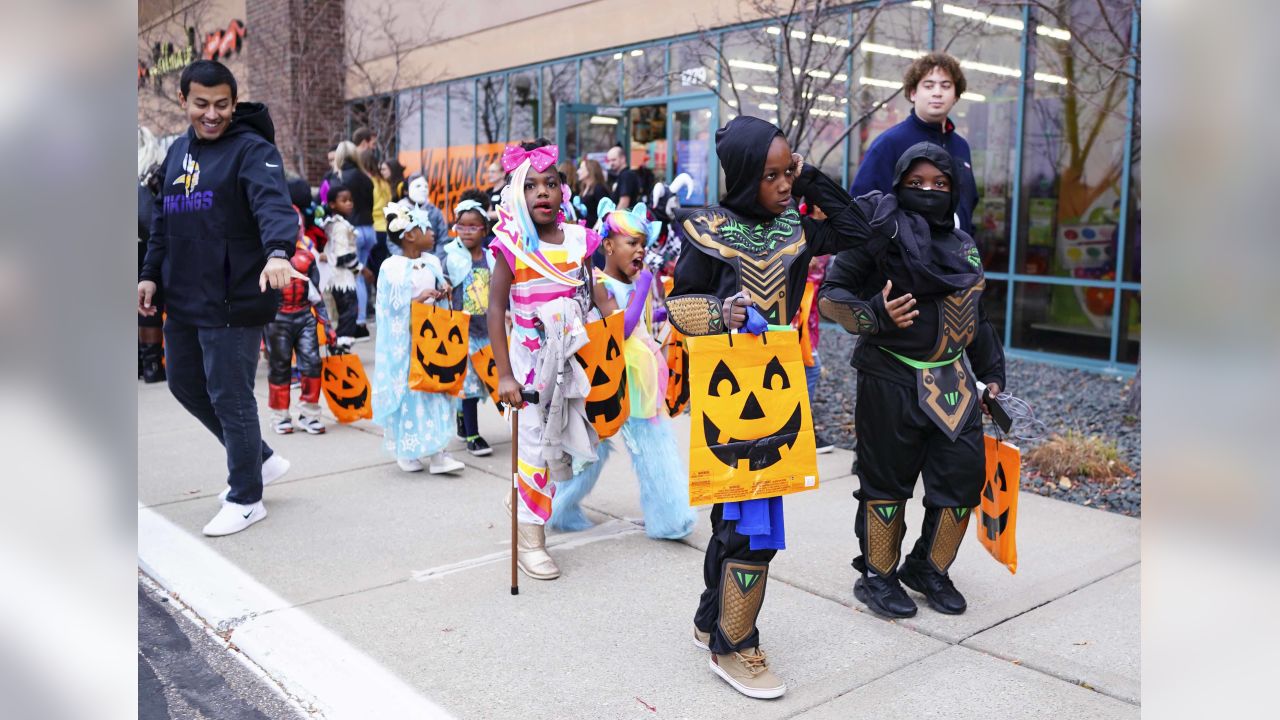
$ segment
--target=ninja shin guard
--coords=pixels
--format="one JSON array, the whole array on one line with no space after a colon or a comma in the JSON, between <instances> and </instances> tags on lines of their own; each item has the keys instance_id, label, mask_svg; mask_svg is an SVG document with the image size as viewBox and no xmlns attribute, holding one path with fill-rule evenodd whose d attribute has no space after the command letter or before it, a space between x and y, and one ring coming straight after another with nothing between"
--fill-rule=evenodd
<instances>
[{"instance_id":1,"label":"ninja shin guard","mask_svg":"<svg viewBox=\"0 0 1280 720\"><path fill-rule=\"evenodd\" d=\"M901 555L901 543L905 535L905 500L869 500L862 503L862 515L863 531L860 536L866 572L874 572L884 577L892 576L896 571Z\"/></svg>"},{"instance_id":2,"label":"ninja shin guard","mask_svg":"<svg viewBox=\"0 0 1280 720\"><path fill-rule=\"evenodd\" d=\"M964 537L972 510L966 507L954 507L952 508L926 508L921 535L913 550L909 559L915 567L926 561L931 569L940 574L946 574L957 555L959 547Z\"/></svg>"},{"instance_id":3,"label":"ninja shin guard","mask_svg":"<svg viewBox=\"0 0 1280 720\"><path fill-rule=\"evenodd\" d=\"M720 597L719 628L726 641L735 646L749 637L755 628L756 619L762 605L768 573L768 564L745 562L729 558L724 561L720 581Z\"/></svg>"}]
</instances>

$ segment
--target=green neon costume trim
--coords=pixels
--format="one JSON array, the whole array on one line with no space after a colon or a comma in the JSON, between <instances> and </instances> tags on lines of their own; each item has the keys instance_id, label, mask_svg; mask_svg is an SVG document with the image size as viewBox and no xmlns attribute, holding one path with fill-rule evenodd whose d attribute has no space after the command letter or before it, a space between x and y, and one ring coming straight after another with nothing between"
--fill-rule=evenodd
<instances>
[{"instance_id":1,"label":"green neon costume trim","mask_svg":"<svg viewBox=\"0 0 1280 720\"><path fill-rule=\"evenodd\" d=\"M946 366L953 363L961 357L962 352L959 352L951 358L935 362L928 362L915 360L896 353L881 346L877 346L883 351L889 354L908 366L918 370L931 369Z\"/></svg>"}]
</instances>

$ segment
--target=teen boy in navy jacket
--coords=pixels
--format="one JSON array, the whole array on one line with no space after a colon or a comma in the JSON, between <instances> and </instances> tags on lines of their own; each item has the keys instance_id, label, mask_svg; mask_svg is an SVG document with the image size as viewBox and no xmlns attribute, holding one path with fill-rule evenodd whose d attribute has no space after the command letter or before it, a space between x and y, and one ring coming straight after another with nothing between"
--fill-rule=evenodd
<instances>
[{"instance_id":1,"label":"teen boy in navy jacket","mask_svg":"<svg viewBox=\"0 0 1280 720\"><path fill-rule=\"evenodd\" d=\"M280 155L274 145L274 129L264 104L236 102L237 84L231 72L217 61L199 60L185 68L180 79L180 101L192 127L171 146L164 162L162 188L156 200L150 236L138 286L140 315L152 316L158 311L152 302L159 285L165 292L167 318L164 327L166 367L171 393L226 447L229 487L218 515L203 528L207 536L236 533L267 516L261 500L263 485L283 475L290 465L262 441L253 387L263 326L273 319L280 302L279 289L298 274L289 263L299 232L299 218L291 206Z\"/></svg>"},{"instance_id":2,"label":"teen boy in navy jacket","mask_svg":"<svg viewBox=\"0 0 1280 720\"><path fill-rule=\"evenodd\" d=\"M852 197L858 197L874 190L889 193L893 193L895 165L905 151L920 142L928 142L945 148L954 160L958 198L957 214L959 228L973 236L972 218L979 198L973 173L970 149L966 140L958 134L948 115L966 88L966 81L958 61L947 53L930 53L915 60L904 74L904 92L914 107L909 117L884 132L872 142L861 162L850 190Z\"/></svg>"}]
</instances>

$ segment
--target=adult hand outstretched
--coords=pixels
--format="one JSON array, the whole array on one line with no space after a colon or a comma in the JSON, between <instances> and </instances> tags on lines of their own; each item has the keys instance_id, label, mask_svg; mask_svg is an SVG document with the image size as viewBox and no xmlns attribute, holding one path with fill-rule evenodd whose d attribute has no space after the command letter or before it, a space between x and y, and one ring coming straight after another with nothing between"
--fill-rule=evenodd
<instances>
[{"instance_id":1,"label":"adult hand outstretched","mask_svg":"<svg viewBox=\"0 0 1280 720\"><path fill-rule=\"evenodd\" d=\"M884 301L886 310L890 318L898 328L909 328L920 311L913 309L916 303L915 299L909 293L890 301L889 296L892 286L892 281L888 280L882 292L882 297Z\"/></svg>"},{"instance_id":2,"label":"adult hand outstretched","mask_svg":"<svg viewBox=\"0 0 1280 720\"><path fill-rule=\"evenodd\" d=\"M153 304L153 299L157 290L157 286L154 281L146 280L138 282L138 313L143 316L148 317L152 317L159 311Z\"/></svg>"},{"instance_id":3,"label":"adult hand outstretched","mask_svg":"<svg viewBox=\"0 0 1280 720\"><path fill-rule=\"evenodd\" d=\"M266 292L269 285L271 289L281 289L293 279L308 280L307 276L300 273L294 268L288 259L276 257L268 259L260 276L259 283L261 292Z\"/></svg>"}]
</instances>

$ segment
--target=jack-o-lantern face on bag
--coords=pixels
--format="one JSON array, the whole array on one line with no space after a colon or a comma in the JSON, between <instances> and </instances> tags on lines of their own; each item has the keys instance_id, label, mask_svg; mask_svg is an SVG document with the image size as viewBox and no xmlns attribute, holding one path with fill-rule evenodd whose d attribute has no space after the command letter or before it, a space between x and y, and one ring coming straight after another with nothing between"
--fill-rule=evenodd
<instances>
[{"instance_id":1,"label":"jack-o-lantern face on bag","mask_svg":"<svg viewBox=\"0 0 1280 720\"><path fill-rule=\"evenodd\" d=\"M413 330L414 358L410 365L409 388L415 390L448 394L457 396L462 392L468 359L470 315L421 303L412 303L411 326Z\"/></svg>"},{"instance_id":2,"label":"jack-o-lantern face on bag","mask_svg":"<svg viewBox=\"0 0 1280 720\"><path fill-rule=\"evenodd\" d=\"M501 404L498 395L498 375L491 345L486 345L479 350L471 354L470 358L479 378L495 404Z\"/></svg>"},{"instance_id":3,"label":"jack-o-lantern face on bag","mask_svg":"<svg viewBox=\"0 0 1280 720\"><path fill-rule=\"evenodd\" d=\"M758 337L748 334L703 336L686 338L690 359L689 383L691 400L690 487L693 504L770 497L817 487L816 449L811 412L797 332L789 330L767 332Z\"/></svg>"},{"instance_id":4,"label":"jack-o-lantern face on bag","mask_svg":"<svg viewBox=\"0 0 1280 720\"><path fill-rule=\"evenodd\" d=\"M980 497L976 532L979 541L997 561L1003 564L1012 572L1017 572L1016 528L1020 475L1020 451L1010 443L997 441L994 437L988 435L983 438L986 461L986 481Z\"/></svg>"},{"instance_id":5,"label":"jack-o-lantern face on bag","mask_svg":"<svg viewBox=\"0 0 1280 720\"><path fill-rule=\"evenodd\" d=\"M624 346L624 313L618 311L605 318L591 323L585 327L590 341L577 352L577 359L592 384L585 404L586 414L601 439L613 436L620 428L630 413Z\"/></svg>"},{"instance_id":6,"label":"jack-o-lantern face on bag","mask_svg":"<svg viewBox=\"0 0 1280 720\"><path fill-rule=\"evenodd\" d=\"M687 381L688 369L688 353L685 344L685 336L672 326L666 353L666 359L668 370L668 379L665 396L665 406L668 413L672 418L679 415L689 403L689 386Z\"/></svg>"},{"instance_id":7,"label":"jack-o-lantern face on bag","mask_svg":"<svg viewBox=\"0 0 1280 720\"><path fill-rule=\"evenodd\" d=\"M322 389L331 410L339 423L350 423L362 418L372 418L372 409L369 402L370 392L368 380L359 357L355 354L330 355L323 360L322 380Z\"/></svg>"}]
</instances>

